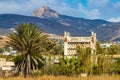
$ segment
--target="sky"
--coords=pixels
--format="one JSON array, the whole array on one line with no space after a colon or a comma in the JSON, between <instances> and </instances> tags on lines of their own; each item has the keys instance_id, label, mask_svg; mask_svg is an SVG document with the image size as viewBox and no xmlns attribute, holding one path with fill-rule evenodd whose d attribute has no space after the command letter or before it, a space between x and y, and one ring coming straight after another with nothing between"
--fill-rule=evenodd
<instances>
[{"instance_id":1,"label":"sky","mask_svg":"<svg viewBox=\"0 0 120 80\"><path fill-rule=\"evenodd\" d=\"M101 19L114 22L120 22L120 0L0 0L0 14L15 14L26 15L30 15L28 16L32 15L32 12L38 9L43 6L47 6L61 14L71 16L82 18L91 19Z\"/></svg>"}]
</instances>

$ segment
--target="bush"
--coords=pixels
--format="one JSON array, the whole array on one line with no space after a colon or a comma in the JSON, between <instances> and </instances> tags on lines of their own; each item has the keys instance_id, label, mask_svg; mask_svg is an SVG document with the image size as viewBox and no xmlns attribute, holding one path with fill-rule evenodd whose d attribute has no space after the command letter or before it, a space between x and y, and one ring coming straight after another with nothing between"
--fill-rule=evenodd
<instances>
[{"instance_id":1,"label":"bush","mask_svg":"<svg viewBox=\"0 0 120 80\"><path fill-rule=\"evenodd\" d=\"M93 75L97 75L100 74L99 71L99 67L96 65L95 64L92 68L92 73Z\"/></svg>"},{"instance_id":2,"label":"bush","mask_svg":"<svg viewBox=\"0 0 120 80\"><path fill-rule=\"evenodd\" d=\"M52 75L56 75L54 76L60 75L73 76L79 75L83 70L83 66L82 65L79 61L80 60L73 58L69 58L71 59L60 59L60 64L54 64L50 66L46 67L44 67L45 74Z\"/></svg>"}]
</instances>

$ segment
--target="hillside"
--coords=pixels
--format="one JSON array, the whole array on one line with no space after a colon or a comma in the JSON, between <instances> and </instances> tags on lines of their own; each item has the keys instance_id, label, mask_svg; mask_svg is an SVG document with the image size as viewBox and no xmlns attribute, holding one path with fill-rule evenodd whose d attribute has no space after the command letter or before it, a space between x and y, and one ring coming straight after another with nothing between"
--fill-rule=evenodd
<instances>
[{"instance_id":1,"label":"hillside","mask_svg":"<svg viewBox=\"0 0 120 80\"><path fill-rule=\"evenodd\" d=\"M39 26L45 33L61 35L63 36L64 32L65 31L66 31L70 32L72 36L89 36L92 30L93 31L97 33L97 39L101 41L111 41L116 40L116 41L120 40L120 23L116 23L110 22L103 20L97 19L93 20L81 18L72 17L70 16L62 15L46 6L45 6L41 8L40 9L33 12L32 15L34 16L27 16L12 14L1 14L0 17L0 34L6 34L12 29L10 28L14 28L18 25L24 22L33 23Z\"/></svg>"}]
</instances>

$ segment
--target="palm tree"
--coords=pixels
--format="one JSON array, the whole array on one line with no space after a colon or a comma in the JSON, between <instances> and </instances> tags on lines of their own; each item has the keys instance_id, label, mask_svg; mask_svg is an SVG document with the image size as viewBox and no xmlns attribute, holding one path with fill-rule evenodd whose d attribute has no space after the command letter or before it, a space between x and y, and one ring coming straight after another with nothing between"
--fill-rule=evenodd
<instances>
[{"instance_id":1,"label":"palm tree","mask_svg":"<svg viewBox=\"0 0 120 80\"><path fill-rule=\"evenodd\" d=\"M22 59L17 65L16 67L16 71L15 72L19 74L22 73L24 76L25 78L27 75L31 75L34 71L34 70L39 69L38 65L40 64L38 63L44 63L44 61L40 54L39 53L43 51L45 48L44 49L46 41L48 40L46 35L43 35L41 30L35 25L26 23L24 23L22 24L17 27L16 28L14 32L15 33L10 33L8 37L9 37L10 41L8 42L10 46L11 46L15 49L21 53Z\"/></svg>"}]
</instances>

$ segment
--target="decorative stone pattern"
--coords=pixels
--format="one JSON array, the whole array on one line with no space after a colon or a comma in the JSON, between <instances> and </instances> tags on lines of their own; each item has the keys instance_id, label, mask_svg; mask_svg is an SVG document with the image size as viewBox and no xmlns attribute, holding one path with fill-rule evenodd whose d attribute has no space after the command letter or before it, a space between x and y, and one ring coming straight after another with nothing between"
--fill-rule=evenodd
<instances>
[{"instance_id":1,"label":"decorative stone pattern","mask_svg":"<svg viewBox=\"0 0 120 80\"><path fill-rule=\"evenodd\" d=\"M91 49L91 51L93 54L95 50L96 52L96 33L92 32L91 31L91 36L87 37L71 37L69 32L64 32L64 56L67 56L65 57L70 56L74 56L78 53L77 52L76 50L77 46L82 46L83 48L90 47Z\"/></svg>"}]
</instances>

